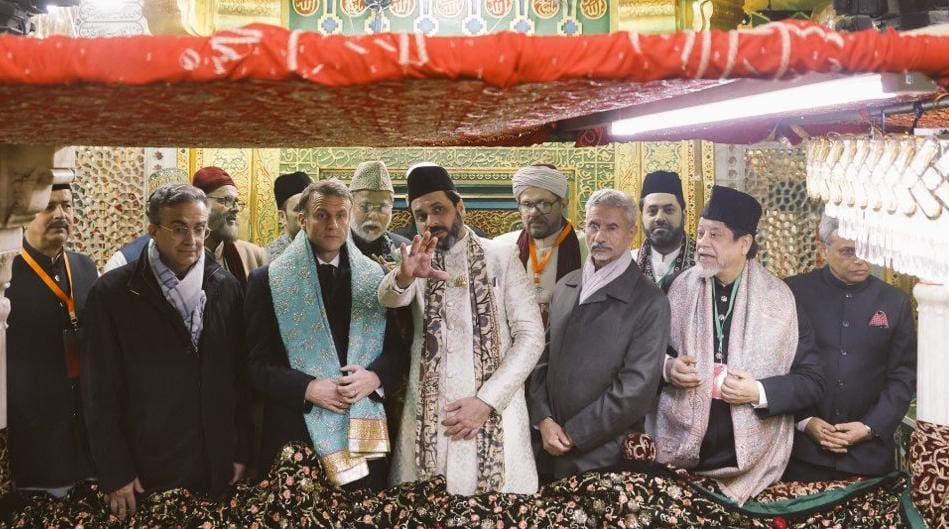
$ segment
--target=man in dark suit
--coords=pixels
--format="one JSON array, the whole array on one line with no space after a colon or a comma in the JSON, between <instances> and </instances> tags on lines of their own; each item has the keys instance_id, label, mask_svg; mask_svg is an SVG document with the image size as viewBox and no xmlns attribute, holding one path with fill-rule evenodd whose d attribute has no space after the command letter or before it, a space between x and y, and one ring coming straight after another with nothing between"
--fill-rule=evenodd
<instances>
[{"instance_id":1,"label":"man in dark suit","mask_svg":"<svg viewBox=\"0 0 949 529\"><path fill-rule=\"evenodd\" d=\"M784 476L784 480L815 481L881 475L894 469L894 433L905 414L915 391L916 377L916 336L910 300L906 294L870 275L869 264L856 256L854 242L842 238L837 234L838 221L825 215L821 220L820 233L827 265L823 268L787 279L800 309L809 316L814 328L827 384L824 400L806 411L798 422L791 459Z\"/></svg>"},{"instance_id":2,"label":"man in dark suit","mask_svg":"<svg viewBox=\"0 0 949 529\"><path fill-rule=\"evenodd\" d=\"M312 445L320 457L330 481L347 490L385 488L390 447L383 402L407 370L407 351L394 320L394 313L380 306L375 292L385 272L382 266L360 252L353 242L347 242L353 199L347 187L335 179L310 184L302 193L295 212L306 237L296 237L276 261L253 272L248 283L246 313L250 371L256 388L264 399L263 428L260 466L267 469L282 446L293 441Z\"/></svg>"},{"instance_id":3,"label":"man in dark suit","mask_svg":"<svg viewBox=\"0 0 949 529\"><path fill-rule=\"evenodd\" d=\"M205 252L209 210L205 193L188 184L176 183L160 187L148 198L149 242L137 259L102 276L93 286L86 309L88 316L81 357L82 393L91 448L101 488L106 491L110 509L121 519L136 511L136 494L182 488L213 496L223 493L229 484L241 478L250 454L249 388L242 368L245 357L242 314L243 295L238 281Z\"/></svg>"},{"instance_id":4,"label":"man in dark suit","mask_svg":"<svg viewBox=\"0 0 949 529\"><path fill-rule=\"evenodd\" d=\"M645 414L654 409L661 373L661 368L669 337L670 313L669 303L658 288L640 272L628 249L636 234L636 205L626 193L604 188L593 194L586 205L586 239L590 255L582 268L564 276L556 285L550 308L550 327L548 344L530 380L529 403L532 424L540 429L544 450L552 456L553 474L557 479L591 470L609 467L620 462L623 440L629 432L642 431Z\"/></svg>"},{"instance_id":5,"label":"man in dark suit","mask_svg":"<svg viewBox=\"0 0 949 529\"><path fill-rule=\"evenodd\" d=\"M63 496L74 483L95 475L83 423L79 395L78 340L81 324L85 323L81 317L88 293L98 275L94 264L86 255L64 249L73 223L72 193L68 184L53 185L48 204L25 229L21 253L13 259L11 283L6 293L12 304L7 335L10 463L17 488L43 490L55 496Z\"/></svg>"}]
</instances>

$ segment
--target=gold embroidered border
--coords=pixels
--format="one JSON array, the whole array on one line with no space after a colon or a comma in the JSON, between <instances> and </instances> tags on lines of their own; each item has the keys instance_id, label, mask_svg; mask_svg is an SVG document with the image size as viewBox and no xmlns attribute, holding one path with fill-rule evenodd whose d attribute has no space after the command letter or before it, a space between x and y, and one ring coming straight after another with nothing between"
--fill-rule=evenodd
<instances>
[{"instance_id":1,"label":"gold embroidered border","mask_svg":"<svg viewBox=\"0 0 949 529\"><path fill-rule=\"evenodd\" d=\"M352 457L348 451L344 450L321 457L320 459L328 478L335 484L339 486L347 484L366 477L369 473L367 459L363 457Z\"/></svg>"},{"instance_id":2,"label":"gold embroidered border","mask_svg":"<svg viewBox=\"0 0 949 529\"><path fill-rule=\"evenodd\" d=\"M350 418L349 437L349 450L351 454L360 454L360 457L371 457L376 454L383 454L389 452L390 446L386 420L382 419L356 419Z\"/></svg>"}]
</instances>

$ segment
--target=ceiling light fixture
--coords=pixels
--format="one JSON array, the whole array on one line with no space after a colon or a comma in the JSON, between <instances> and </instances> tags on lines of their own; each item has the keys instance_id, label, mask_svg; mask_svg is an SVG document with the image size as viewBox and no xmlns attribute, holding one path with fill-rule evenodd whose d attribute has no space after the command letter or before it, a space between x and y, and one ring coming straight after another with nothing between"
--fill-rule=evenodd
<instances>
[{"instance_id":1,"label":"ceiling light fixture","mask_svg":"<svg viewBox=\"0 0 949 529\"><path fill-rule=\"evenodd\" d=\"M695 96L701 97L702 92L639 106L633 109L638 115L611 122L612 136L633 136L649 132L682 128L770 115L789 114L804 111L811 113L821 108L838 109L872 101L887 100L898 96L921 95L935 92L938 88L932 80L920 74L866 74L843 77L818 76L818 80L801 78L793 81L775 81L753 80L731 83L711 90L724 96L714 101L695 101Z\"/></svg>"}]
</instances>

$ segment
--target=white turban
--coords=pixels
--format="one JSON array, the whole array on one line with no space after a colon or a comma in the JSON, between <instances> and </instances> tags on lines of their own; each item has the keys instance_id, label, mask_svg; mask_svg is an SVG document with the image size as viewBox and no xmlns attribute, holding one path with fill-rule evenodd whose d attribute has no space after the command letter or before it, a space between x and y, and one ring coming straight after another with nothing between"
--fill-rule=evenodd
<instances>
[{"instance_id":1,"label":"white turban","mask_svg":"<svg viewBox=\"0 0 949 529\"><path fill-rule=\"evenodd\" d=\"M562 199L566 198L568 189L567 178L560 172L547 166L537 165L523 167L516 171L512 178L513 193L516 199L527 187L538 187L549 191Z\"/></svg>"}]
</instances>

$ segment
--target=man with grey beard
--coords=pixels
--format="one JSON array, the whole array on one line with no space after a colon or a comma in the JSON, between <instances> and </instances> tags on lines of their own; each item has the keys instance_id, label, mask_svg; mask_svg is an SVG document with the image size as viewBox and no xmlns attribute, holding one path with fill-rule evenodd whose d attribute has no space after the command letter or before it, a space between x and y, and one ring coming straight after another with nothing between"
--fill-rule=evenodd
<instances>
[{"instance_id":1,"label":"man with grey beard","mask_svg":"<svg viewBox=\"0 0 949 529\"><path fill-rule=\"evenodd\" d=\"M803 316L799 317L791 290L755 260L758 248L755 238L763 208L752 196L727 187L715 186L699 221L695 266L667 281L672 318L668 356L663 374L668 383L661 391L656 423L657 460L715 479L725 494L741 505L779 479L790 457L794 430L793 414L821 400L823 379L815 351L813 333Z\"/></svg>"},{"instance_id":2,"label":"man with grey beard","mask_svg":"<svg viewBox=\"0 0 949 529\"><path fill-rule=\"evenodd\" d=\"M349 187L353 197L353 206L351 210L350 237L362 254L377 261L385 263L387 269L394 268L399 257L401 244L410 245L411 241L400 235L387 231L393 215L394 190L386 164L381 161L366 161L358 164ZM386 347L403 359L399 365L407 366L414 332L412 311L409 306L390 309L390 322L392 326L386 337ZM390 439L397 439L403 413L407 386L408 368L392 374L393 383L389 384L384 402Z\"/></svg>"},{"instance_id":3,"label":"man with grey beard","mask_svg":"<svg viewBox=\"0 0 949 529\"><path fill-rule=\"evenodd\" d=\"M364 255L377 260L381 259L391 263L395 262L401 244L411 242L406 238L387 230L392 219L394 196L394 190L386 165L381 161L368 161L358 164L349 187L354 199L352 212L351 233L353 241Z\"/></svg>"},{"instance_id":4,"label":"man with grey beard","mask_svg":"<svg viewBox=\"0 0 949 529\"><path fill-rule=\"evenodd\" d=\"M268 263L269 259L264 249L252 243L238 239L239 235L238 215L244 204L240 201L236 185L228 173L219 167L208 166L198 170L193 177L193 185L205 192L209 200L210 210L208 225L210 232L205 241L205 246L213 253L215 260L236 278L243 289L251 271Z\"/></svg>"}]
</instances>

